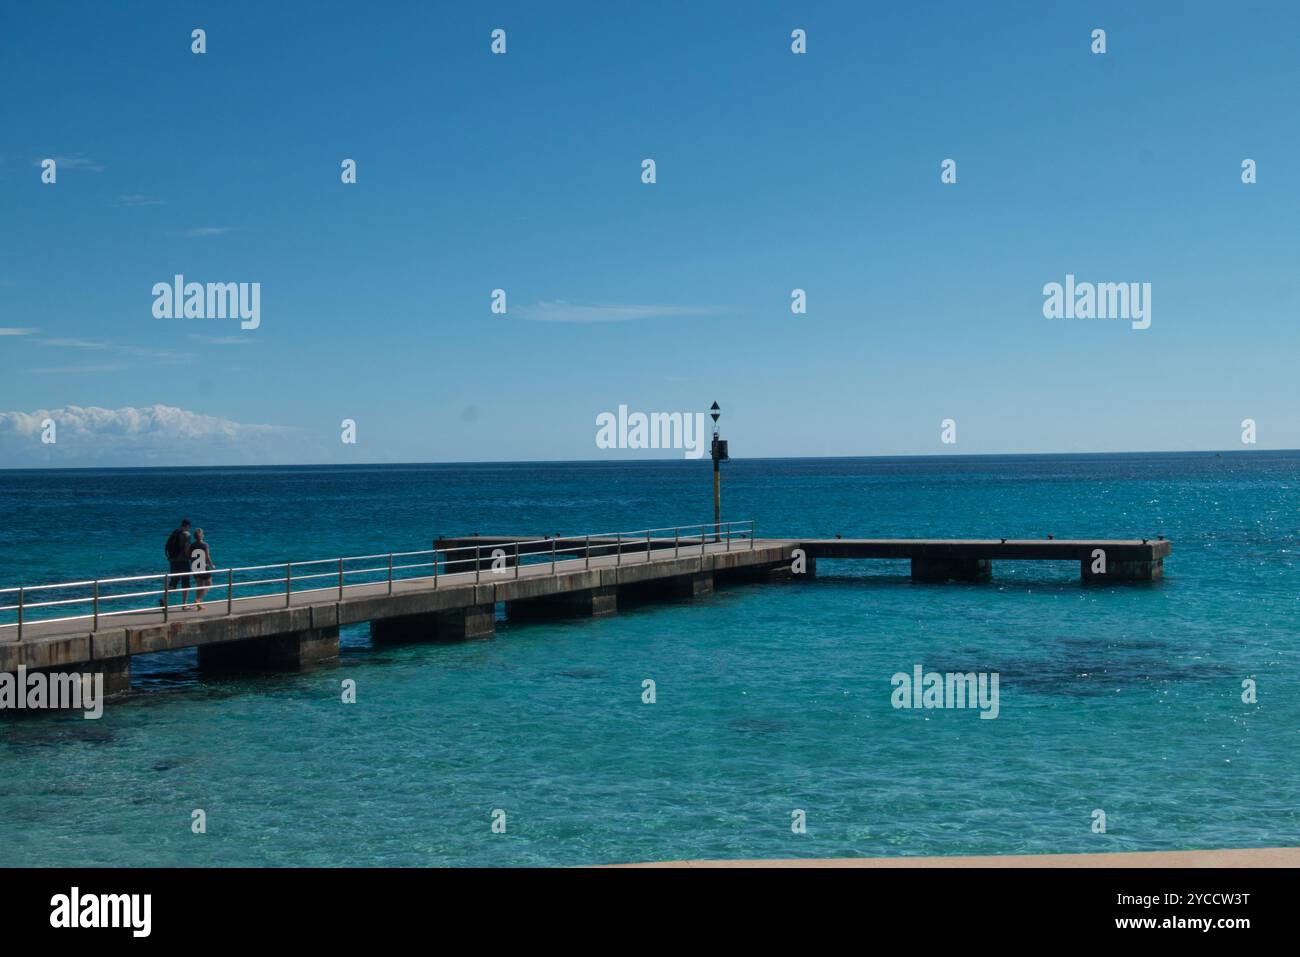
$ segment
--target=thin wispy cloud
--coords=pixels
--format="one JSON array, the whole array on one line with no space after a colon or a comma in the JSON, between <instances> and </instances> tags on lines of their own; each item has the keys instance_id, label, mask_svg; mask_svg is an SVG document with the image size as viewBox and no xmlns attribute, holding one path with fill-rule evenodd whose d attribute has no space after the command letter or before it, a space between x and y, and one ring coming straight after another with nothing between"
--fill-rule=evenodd
<instances>
[{"instance_id":1,"label":"thin wispy cloud","mask_svg":"<svg viewBox=\"0 0 1300 957\"><path fill-rule=\"evenodd\" d=\"M190 338L195 341L206 345L227 346L239 346L251 344L256 340L247 336L210 336L198 334L191 334Z\"/></svg>"},{"instance_id":2,"label":"thin wispy cloud","mask_svg":"<svg viewBox=\"0 0 1300 957\"><path fill-rule=\"evenodd\" d=\"M57 348L66 348L109 352L141 359L165 362L177 362L194 358L193 354L180 352L173 350L116 343L105 341L66 337L44 338L34 340L40 345Z\"/></svg>"},{"instance_id":3,"label":"thin wispy cloud","mask_svg":"<svg viewBox=\"0 0 1300 957\"><path fill-rule=\"evenodd\" d=\"M206 226L202 227L196 227L179 232L177 235L184 238L203 238L220 235L233 231L235 227L225 227Z\"/></svg>"},{"instance_id":4,"label":"thin wispy cloud","mask_svg":"<svg viewBox=\"0 0 1300 957\"><path fill-rule=\"evenodd\" d=\"M129 194L118 197L110 204L115 207L140 207L158 205L163 205L164 203L161 199L139 194Z\"/></svg>"},{"instance_id":5,"label":"thin wispy cloud","mask_svg":"<svg viewBox=\"0 0 1300 957\"><path fill-rule=\"evenodd\" d=\"M105 168L102 164L81 154L76 154L71 156L40 157L33 160L31 165L39 167L46 157L54 159L59 172L71 170L86 170L96 172L102 172Z\"/></svg>"},{"instance_id":6,"label":"thin wispy cloud","mask_svg":"<svg viewBox=\"0 0 1300 957\"><path fill-rule=\"evenodd\" d=\"M0 336L25 336L37 333L40 330L36 328L14 327L0 327Z\"/></svg>"},{"instance_id":7,"label":"thin wispy cloud","mask_svg":"<svg viewBox=\"0 0 1300 957\"><path fill-rule=\"evenodd\" d=\"M74 365L43 367L37 367L29 370L32 374L41 375L89 374L122 372L127 370L128 366L124 364L82 364Z\"/></svg>"},{"instance_id":8,"label":"thin wispy cloud","mask_svg":"<svg viewBox=\"0 0 1300 957\"><path fill-rule=\"evenodd\" d=\"M677 305L622 304L589 304L558 300L554 301L540 301L532 305L517 308L513 313L520 318L531 321L569 322L580 323L605 322L622 322L656 318L683 317L704 317L721 315L731 311L729 307Z\"/></svg>"}]
</instances>

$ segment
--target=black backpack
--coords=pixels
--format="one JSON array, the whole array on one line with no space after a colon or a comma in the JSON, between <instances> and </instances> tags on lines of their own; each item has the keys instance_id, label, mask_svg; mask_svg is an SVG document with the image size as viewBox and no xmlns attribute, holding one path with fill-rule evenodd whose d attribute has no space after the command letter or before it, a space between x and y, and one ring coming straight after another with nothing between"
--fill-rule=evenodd
<instances>
[{"instance_id":1,"label":"black backpack","mask_svg":"<svg viewBox=\"0 0 1300 957\"><path fill-rule=\"evenodd\" d=\"M168 561L180 561L184 559L183 550L183 545L180 539L182 533L180 529L172 531L165 544L165 554Z\"/></svg>"}]
</instances>

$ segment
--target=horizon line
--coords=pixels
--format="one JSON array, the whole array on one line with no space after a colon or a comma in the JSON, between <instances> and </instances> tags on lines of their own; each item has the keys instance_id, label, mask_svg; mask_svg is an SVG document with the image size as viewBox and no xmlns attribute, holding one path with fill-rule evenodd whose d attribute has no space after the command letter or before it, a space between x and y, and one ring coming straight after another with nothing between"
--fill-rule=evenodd
<instances>
[{"instance_id":1,"label":"horizon line","mask_svg":"<svg viewBox=\"0 0 1300 957\"><path fill-rule=\"evenodd\" d=\"M549 459L452 460L430 461L314 462L294 462L251 464L244 463L195 465L49 465L0 467L0 472L53 471L136 471L186 469L360 468L397 467L503 465L598 465L680 463L711 464L708 458L691 459L662 456L655 458ZM825 461L848 460L1036 458L1132 456L1189 456L1256 455L1264 453L1300 453L1300 449L1291 448L1262 449L1160 450L1129 450L1098 452L989 452L975 453L953 452L854 455L780 456L732 456L726 461Z\"/></svg>"}]
</instances>

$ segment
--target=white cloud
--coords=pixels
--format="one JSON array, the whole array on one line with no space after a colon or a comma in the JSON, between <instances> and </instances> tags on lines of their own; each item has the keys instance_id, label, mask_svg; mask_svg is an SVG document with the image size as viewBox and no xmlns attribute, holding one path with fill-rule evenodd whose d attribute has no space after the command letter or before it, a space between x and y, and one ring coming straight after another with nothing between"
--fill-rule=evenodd
<instances>
[{"instance_id":1,"label":"white cloud","mask_svg":"<svg viewBox=\"0 0 1300 957\"><path fill-rule=\"evenodd\" d=\"M37 328L11 327L0 327L0 336L24 336L33 334L39 331Z\"/></svg>"},{"instance_id":2,"label":"white cloud","mask_svg":"<svg viewBox=\"0 0 1300 957\"><path fill-rule=\"evenodd\" d=\"M185 230L177 234L184 238L202 238L220 235L233 231L234 227L225 227L206 226L202 227L197 227Z\"/></svg>"},{"instance_id":3,"label":"white cloud","mask_svg":"<svg viewBox=\"0 0 1300 957\"><path fill-rule=\"evenodd\" d=\"M708 306L653 305L629 304L584 304L559 300L555 301L541 301L530 306L519 307L512 314L529 321L582 322L616 322L665 317L699 317L720 315L729 312L729 308Z\"/></svg>"},{"instance_id":4,"label":"white cloud","mask_svg":"<svg viewBox=\"0 0 1300 957\"><path fill-rule=\"evenodd\" d=\"M247 424L161 404L145 407L108 408L71 406L27 412L0 412L0 467L54 465L140 466L174 464L243 464L283 461L293 454L286 446L300 445L298 430L289 427L264 424ZM45 419L55 422L57 442L45 445L41 440Z\"/></svg>"},{"instance_id":5,"label":"white cloud","mask_svg":"<svg viewBox=\"0 0 1300 957\"><path fill-rule=\"evenodd\" d=\"M117 207L138 207L156 205L162 205L163 201L154 197L138 194L128 194L120 196L110 204Z\"/></svg>"}]
</instances>

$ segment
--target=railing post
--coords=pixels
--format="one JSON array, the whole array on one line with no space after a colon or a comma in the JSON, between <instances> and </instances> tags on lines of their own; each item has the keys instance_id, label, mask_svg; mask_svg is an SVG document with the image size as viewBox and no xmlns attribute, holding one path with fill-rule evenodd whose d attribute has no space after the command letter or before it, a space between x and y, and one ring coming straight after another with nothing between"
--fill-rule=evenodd
<instances>
[{"instance_id":1,"label":"railing post","mask_svg":"<svg viewBox=\"0 0 1300 957\"><path fill-rule=\"evenodd\" d=\"M228 572L227 599L227 612L228 616L232 614L233 602L233 567Z\"/></svg>"},{"instance_id":2,"label":"railing post","mask_svg":"<svg viewBox=\"0 0 1300 957\"><path fill-rule=\"evenodd\" d=\"M585 558L585 569L590 570L590 535L588 534L585 538L584 548Z\"/></svg>"},{"instance_id":3,"label":"railing post","mask_svg":"<svg viewBox=\"0 0 1300 957\"><path fill-rule=\"evenodd\" d=\"M290 607L291 603L291 585L292 581L291 574L292 563L286 563L286 607Z\"/></svg>"},{"instance_id":4,"label":"railing post","mask_svg":"<svg viewBox=\"0 0 1300 957\"><path fill-rule=\"evenodd\" d=\"M617 534L616 557L616 565L621 567L621 555L622 551L621 544L621 532Z\"/></svg>"},{"instance_id":5,"label":"railing post","mask_svg":"<svg viewBox=\"0 0 1300 957\"><path fill-rule=\"evenodd\" d=\"M93 625L92 629L97 631L98 627L99 603L99 583L97 579L93 584Z\"/></svg>"},{"instance_id":6,"label":"railing post","mask_svg":"<svg viewBox=\"0 0 1300 957\"><path fill-rule=\"evenodd\" d=\"M751 546L752 551L756 546L756 522L751 522L750 534Z\"/></svg>"},{"instance_id":7,"label":"railing post","mask_svg":"<svg viewBox=\"0 0 1300 957\"><path fill-rule=\"evenodd\" d=\"M674 528L674 557L676 558L680 557L680 528Z\"/></svg>"},{"instance_id":8,"label":"railing post","mask_svg":"<svg viewBox=\"0 0 1300 957\"><path fill-rule=\"evenodd\" d=\"M730 552L731 548L732 528L731 523L727 523L726 530L726 551Z\"/></svg>"},{"instance_id":9,"label":"railing post","mask_svg":"<svg viewBox=\"0 0 1300 957\"><path fill-rule=\"evenodd\" d=\"M169 617L170 580L170 571L164 578L164 597L163 601L164 615L164 622L168 621Z\"/></svg>"},{"instance_id":10,"label":"railing post","mask_svg":"<svg viewBox=\"0 0 1300 957\"><path fill-rule=\"evenodd\" d=\"M344 561L341 557L338 562L338 590L339 600L343 601L344 579Z\"/></svg>"},{"instance_id":11,"label":"railing post","mask_svg":"<svg viewBox=\"0 0 1300 957\"><path fill-rule=\"evenodd\" d=\"M520 567L521 563L520 556L520 544L517 540L514 542L515 560L515 574L514 576L517 580L520 576Z\"/></svg>"},{"instance_id":12,"label":"railing post","mask_svg":"<svg viewBox=\"0 0 1300 957\"><path fill-rule=\"evenodd\" d=\"M651 559L651 530L647 530L646 535L646 547L647 563L649 563Z\"/></svg>"},{"instance_id":13,"label":"railing post","mask_svg":"<svg viewBox=\"0 0 1300 957\"><path fill-rule=\"evenodd\" d=\"M477 545L475 547L475 580L476 584L480 581L481 569L481 546Z\"/></svg>"},{"instance_id":14,"label":"railing post","mask_svg":"<svg viewBox=\"0 0 1300 957\"><path fill-rule=\"evenodd\" d=\"M556 538L551 539L552 546L551 550L552 564L551 574L556 575Z\"/></svg>"},{"instance_id":15,"label":"railing post","mask_svg":"<svg viewBox=\"0 0 1300 957\"><path fill-rule=\"evenodd\" d=\"M393 590L393 557L390 552L387 558L388 567L387 572L387 591L390 596ZM435 563L434 567L435 573L435 589L437 580L437 564L436 557L437 553L435 551Z\"/></svg>"},{"instance_id":16,"label":"railing post","mask_svg":"<svg viewBox=\"0 0 1300 957\"><path fill-rule=\"evenodd\" d=\"M24 605L25 601L24 594L24 588L20 587L18 591L18 627L17 640L22 641L23 634L24 612Z\"/></svg>"},{"instance_id":17,"label":"railing post","mask_svg":"<svg viewBox=\"0 0 1300 957\"><path fill-rule=\"evenodd\" d=\"M704 531L705 526L700 524L699 528L701 541L701 556L705 555L706 535Z\"/></svg>"}]
</instances>

